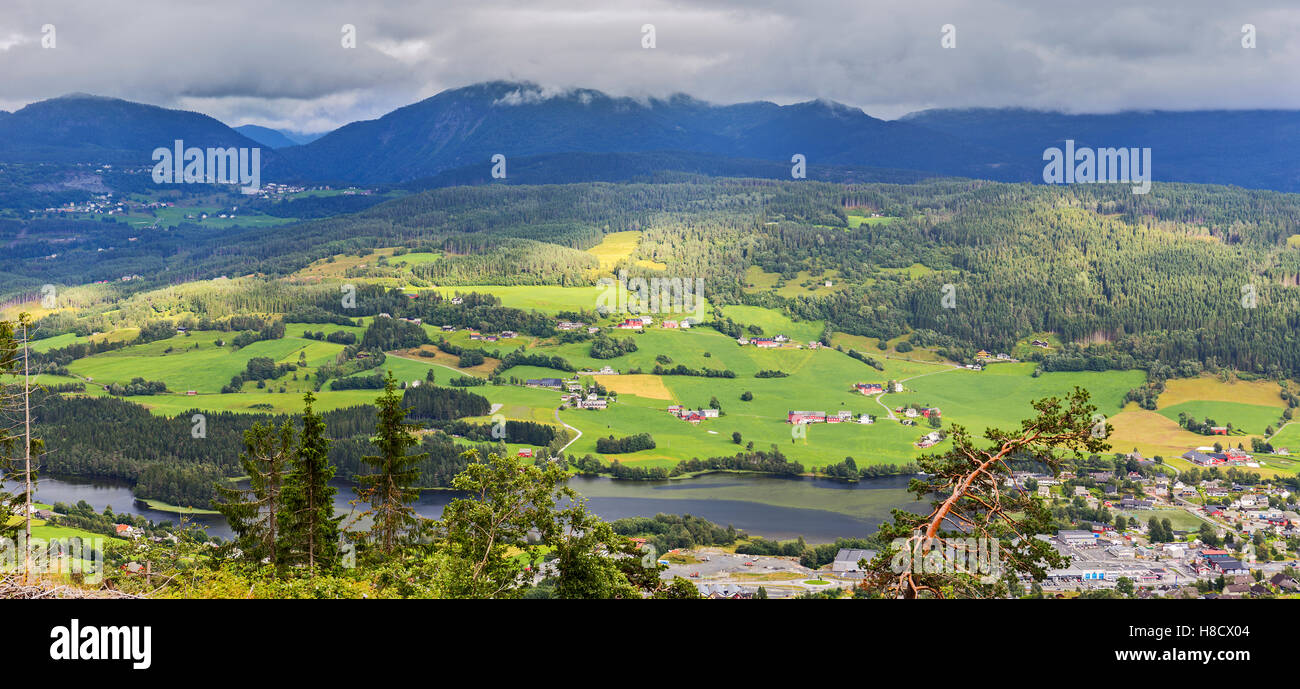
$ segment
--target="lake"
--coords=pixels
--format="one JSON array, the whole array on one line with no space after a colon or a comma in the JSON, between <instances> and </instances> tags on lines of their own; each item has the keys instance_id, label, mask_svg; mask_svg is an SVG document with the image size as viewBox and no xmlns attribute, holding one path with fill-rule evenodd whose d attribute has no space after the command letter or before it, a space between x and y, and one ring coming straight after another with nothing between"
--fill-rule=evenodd
<instances>
[{"instance_id":1,"label":"lake","mask_svg":"<svg viewBox=\"0 0 1300 689\"><path fill-rule=\"evenodd\" d=\"M619 481L607 478L571 478L570 485L588 500L591 510L606 520L663 513L695 515L724 526L729 524L752 535L776 539L803 537L810 543L830 542L839 537L862 537L874 531L895 507L918 511L925 506L906 492L909 476L874 478L851 484L823 479L718 473L684 480L649 482ZM178 515L150 508L133 497L129 482L40 477L35 500L44 503L85 501L99 511L109 506L114 512L140 515L152 521L179 521ZM460 495L454 491L424 491L415 511L428 518L439 518L446 504ZM215 515L193 515L190 521L206 526L211 535L229 538L233 535L223 517ZM357 498L350 485L339 484L335 498L336 514L345 514L354 509L348 502Z\"/></svg>"}]
</instances>

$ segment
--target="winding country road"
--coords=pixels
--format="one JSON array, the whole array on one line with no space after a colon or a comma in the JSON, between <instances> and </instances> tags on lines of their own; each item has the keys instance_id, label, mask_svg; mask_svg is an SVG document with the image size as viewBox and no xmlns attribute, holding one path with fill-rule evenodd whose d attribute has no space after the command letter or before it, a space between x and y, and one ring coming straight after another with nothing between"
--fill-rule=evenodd
<instances>
[{"instance_id":1,"label":"winding country road","mask_svg":"<svg viewBox=\"0 0 1300 689\"><path fill-rule=\"evenodd\" d=\"M916 378L947 372L954 370L962 370L963 366L947 363L943 364L951 368L943 369L915 375L905 378L897 379L899 384ZM887 391L879 393L874 396L877 402L887 413L888 420L898 420L891 408L883 402L884 395L891 393ZM937 362L924 362L927 363L939 363ZM904 360L913 361L910 358Z\"/></svg>"},{"instance_id":2,"label":"winding country road","mask_svg":"<svg viewBox=\"0 0 1300 689\"><path fill-rule=\"evenodd\" d=\"M557 408L554 412L556 421L566 428L576 432L577 435L558 451L562 452L565 450L575 442L582 436L582 432L578 429L562 421L559 416L559 411Z\"/></svg>"}]
</instances>

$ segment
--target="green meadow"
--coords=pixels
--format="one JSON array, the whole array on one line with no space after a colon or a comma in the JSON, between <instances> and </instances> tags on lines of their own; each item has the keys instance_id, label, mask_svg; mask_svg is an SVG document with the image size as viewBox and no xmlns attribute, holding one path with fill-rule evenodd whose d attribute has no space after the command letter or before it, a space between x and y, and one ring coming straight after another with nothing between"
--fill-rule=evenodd
<instances>
[{"instance_id":1,"label":"green meadow","mask_svg":"<svg viewBox=\"0 0 1300 689\"><path fill-rule=\"evenodd\" d=\"M235 333L200 331L139 345L134 345L74 361L67 367L75 374L91 379L97 384L126 383L137 377L165 382L169 390L182 393L191 390L202 393L216 393L246 367L249 358L268 357L278 362L296 363L300 352L308 356L309 366L332 360L332 354L342 350L341 345L287 336L283 339L259 341L237 350L229 344ZM224 346L217 346L218 339L226 342Z\"/></svg>"},{"instance_id":2,"label":"green meadow","mask_svg":"<svg viewBox=\"0 0 1300 689\"><path fill-rule=\"evenodd\" d=\"M1269 442L1273 445L1275 449L1284 448L1300 456L1300 423L1292 422L1277 430L1275 434L1269 438Z\"/></svg>"},{"instance_id":3,"label":"green meadow","mask_svg":"<svg viewBox=\"0 0 1300 689\"><path fill-rule=\"evenodd\" d=\"M388 260L389 264L398 266L411 267L432 263L442 258L442 254L429 252L413 252L404 254L391 256Z\"/></svg>"},{"instance_id":4,"label":"green meadow","mask_svg":"<svg viewBox=\"0 0 1300 689\"><path fill-rule=\"evenodd\" d=\"M1120 509L1119 513L1130 519L1135 519L1140 523L1145 526L1152 517L1161 520L1168 519L1173 529L1183 531L1196 531L1204 521L1182 509L1152 509L1148 510L1125 511Z\"/></svg>"},{"instance_id":5,"label":"green meadow","mask_svg":"<svg viewBox=\"0 0 1300 689\"><path fill-rule=\"evenodd\" d=\"M825 324L821 321L796 321L777 311L761 307L738 305L729 305L721 308L724 315L746 326L753 325L761 327L765 336L786 335L796 342L805 343L817 340L821 337Z\"/></svg>"},{"instance_id":6,"label":"green meadow","mask_svg":"<svg viewBox=\"0 0 1300 689\"><path fill-rule=\"evenodd\" d=\"M624 375L591 377L619 394L607 410L558 410L558 419L582 432L568 452L594 455L597 438L649 432L658 446L639 452L605 457L647 466L670 466L682 459L736 454L750 445L765 450L774 447L810 468L853 459L860 465L906 463L922 453L914 444L931 429L926 419L909 426L888 418L889 410L914 403L941 408L944 426L958 422L978 436L988 427L1013 428L1032 414L1031 400L1067 394L1075 385L1087 388L1102 414L1118 414L1126 392L1144 382L1142 371L1123 371L1033 374L1034 364L996 364L976 372L947 363L885 357L863 338L835 338L879 360L881 371L831 348L785 347L773 350L738 345L735 340L708 327L672 331L655 325L644 331L611 331L610 337L635 341L638 350L609 360L590 357L591 342L562 344L525 337L491 344L469 341L463 331L450 336L453 343L507 351L518 346L563 358L579 370L611 366ZM100 354L70 363L72 373L94 379L87 394L105 394L99 385L141 377L167 383L170 393L129 398L158 414L181 415L196 410L293 413L301 410L303 392L315 388L311 376L318 367L333 362L344 346L301 337L304 330L363 332L361 327L290 323L284 339L258 342L236 351L227 344L233 333L198 332ZM505 418L556 424L559 391L490 384L470 389L489 400ZM424 381L431 370L440 386L457 375L487 376L494 362L469 370L455 367L455 358L389 354L384 366L354 375L390 371L401 382ZM1189 401L1160 411L1175 419L1180 409L1256 432L1277 421L1278 409L1241 403ZM797 343L820 338L821 322L796 322L770 309L728 305L723 313L741 323L759 325L767 334L786 333ZM258 387L249 381L235 394L218 392L257 355L299 365L298 370ZM591 288L528 288L490 288L519 305L574 308L573 298ZM374 402L379 390L332 390L327 387L317 394L321 411ZM785 421L792 410L850 412L855 422L794 427ZM668 366L732 370L736 378L652 375L662 357ZM666 413L671 403L694 408L713 406L715 400L723 415L693 425ZM855 392L854 383L901 380L904 391L868 397ZM506 371L505 378L571 377L567 372L522 365ZM1300 426L1288 426L1273 444L1300 448ZM761 370L780 370L786 377L756 378ZM41 383L70 382L77 379L46 376ZM856 423L863 413L876 417L874 424ZM927 451L940 452L950 447L946 440ZM442 333L429 325L431 337Z\"/></svg>"},{"instance_id":7,"label":"green meadow","mask_svg":"<svg viewBox=\"0 0 1300 689\"><path fill-rule=\"evenodd\" d=\"M1276 429L1281 423L1281 409L1266 406L1227 401L1211 401L1198 400L1180 403L1159 409L1158 413L1176 422L1181 412L1199 421L1209 418L1221 426L1231 423L1236 430L1251 434L1263 434L1268 427L1272 426Z\"/></svg>"},{"instance_id":8,"label":"green meadow","mask_svg":"<svg viewBox=\"0 0 1300 689\"><path fill-rule=\"evenodd\" d=\"M886 225L899 219L897 217L881 216L875 217L857 214L851 212L845 216L851 228L857 228L863 225L873 226L874 225Z\"/></svg>"},{"instance_id":9,"label":"green meadow","mask_svg":"<svg viewBox=\"0 0 1300 689\"><path fill-rule=\"evenodd\" d=\"M234 227L261 227L281 225L297 222L297 218L284 218L258 213L246 213L236 212L231 217L230 208L211 206L175 206L163 208L153 209L151 215L144 213L130 213L110 216L118 221L134 227L144 228L155 225L161 228L170 228L185 223L223 229ZM218 217L224 212L229 216L225 218ZM199 217L204 213L208 214L206 218Z\"/></svg>"},{"instance_id":10,"label":"green meadow","mask_svg":"<svg viewBox=\"0 0 1300 689\"><path fill-rule=\"evenodd\" d=\"M992 364L979 371L951 368L938 373L916 377L904 382L904 393L886 395L885 399L891 406L914 403L940 407L945 424L956 421L978 435L987 427L1015 428L1019 422L1033 414L1031 400L1054 396L1061 397L1077 386L1087 389L1100 413L1110 415L1120 411L1125 394L1145 380L1143 371L1065 372L1045 373L1037 377L1031 376L1034 364Z\"/></svg>"},{"instance_id":11,"label":"green meadow","mask_svg":"<svg viewBox=\"0 0 1300 689\"><path fill-rule=\"evenodd\" d=\"M492 294L500 298L504 306L553 314L561 311L594 310L606 288L598 286L585 287L531 286L492 286L475 285L441 287L433 288L445 297L451 298L457 293L469 293L474 292Z\"/></svg>"}]
</instances>

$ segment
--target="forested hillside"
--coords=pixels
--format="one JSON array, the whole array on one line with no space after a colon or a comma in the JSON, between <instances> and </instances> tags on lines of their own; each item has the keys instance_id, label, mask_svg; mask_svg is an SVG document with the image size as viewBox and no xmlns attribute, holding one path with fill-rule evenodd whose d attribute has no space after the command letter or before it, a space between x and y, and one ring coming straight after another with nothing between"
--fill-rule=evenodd
<instances>
[{"instance_id":1,"label":"forested hillside","mask_svg":"<svg viewBox=\"0 0 1300 689\"><path fill-rule=\"evenodd\" d=\"M1132 195L1126 187L1082 186L1048 187L969 181L944 181L907 185L698 179L670 184L457 187L412 194L362 211L289 226L202 233L184 226L115 246L111 269L139 273L141 280L86 291L84 300L109 305L169 282L249 273L290 280L270 283L233 281L186 287L174 296L214 318L249 309L281 313L308 305L347 318L389 311L421 315L391 300L363 299L360 310L342 310L335 289L298 283L294 271L337 253L396 246L445 256L409 269L416 285L595 285L597 274L589 249L610 232L639 229L642 238L633 255L619 266L633 275L702 278L711 303L745 303L779 308L800 319L825 320L833 330L888 339L912 332L914 341L969 354L980 348L1006 350L1033 332L1056 331L1065 343L1090 343L1103 358L1085 365L1121 367L1158 360L1176 366L1182 359L1258 372L1300 370L1296 335L1300 265L1300 200L1287 194L1193 185L1158 185L1147 195ZM71 222L53 229L35 221L14 224L6 232L15 246L0 262L26 285L73 282L80 257L105 255L94 248L100 242L121 240L115 225L96 235ZM822 275L833 279L836 290L809 295L745 287L756 271L784 283ZM66 238L55 260L31 262L54 236ZM148 318L128 306L114 324L140 327ZM951 285L952 309L944 306L945 285Z\"/></svg>"}]
</instances>

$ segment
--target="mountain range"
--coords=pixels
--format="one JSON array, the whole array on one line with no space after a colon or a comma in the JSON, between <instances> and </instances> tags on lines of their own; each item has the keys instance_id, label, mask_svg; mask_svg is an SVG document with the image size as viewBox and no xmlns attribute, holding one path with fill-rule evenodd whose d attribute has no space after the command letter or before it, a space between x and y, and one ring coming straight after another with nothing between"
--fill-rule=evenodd
<instances>
[{"instance_id":1,"label":"mountain range","mask_svg":"<svg viewBox=\"0 0 1300 689\"><path fill-rule=\"evenodd\" d=\"M276 149L307 144L323 136L326 133L308 134L294 131L282 130L251 124L234 127L235 131L265 146Z\"/></svg>"},{"instance_id":2,"label":"mountain range","mask_svg":"<svg viewBox=\"0 0 1300 689\"><path fill-rule=\"evenodd\" d=\"M783 106L764 101L717 106L685 95L642 100L612 96L589 89L550 91L532 84L497 81L448 90L373 120L354 122L308 142L306 136L253 125L231 128L206 115L78 93L32 104L12 113L0 111L0 162L149 162L149 152L178 138L193 146L262 146L265 179L375 185L427 180L433 185L487 181L493 155L506 155L508 172L527 170L529 182L583 181L630 170L653 172L652 167L705 174L734 174L761 169L755 176L780 176L796 153L806 156L810 178L840 178L857 168L864 178L891 179L897 177L958 176L1008 181L1041 181L1043 150L1073 138L1078 146L1153 148L1154 180L1224 184L1300 192L1300 174L1293 161L1300 139L1300 112L1281 110L1123 112L1096 116L1016 109L925 110L891 122L872 117L858 109L823 99ZM603 173L584 173L584 164L599 162Z\"/></svg>"}]
</instances>

